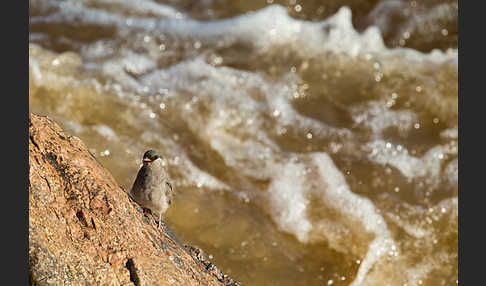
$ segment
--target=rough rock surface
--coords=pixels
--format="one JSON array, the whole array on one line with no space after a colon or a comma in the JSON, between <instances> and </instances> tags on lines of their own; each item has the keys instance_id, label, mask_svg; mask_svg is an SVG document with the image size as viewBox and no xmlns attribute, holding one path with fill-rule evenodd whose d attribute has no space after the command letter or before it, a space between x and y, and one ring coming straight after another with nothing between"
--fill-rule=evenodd
<instances>
[{"instance_id":1,"label":"rough rock surface","mask_svg":"<svg viewBox=\"0 0 486 286\"><path fill-rule=\"evenodd\" d=\"M31 285L221 285L229 284L220 281L205 264L192 257L170 232L166 227L158 229L154 219L150 216L146 216L141 209L119 186L113 177L94 157L79 138L66 135L59 126L47 117L31 114L29 123L29 260Z\"/></svg>"}]
</instances>

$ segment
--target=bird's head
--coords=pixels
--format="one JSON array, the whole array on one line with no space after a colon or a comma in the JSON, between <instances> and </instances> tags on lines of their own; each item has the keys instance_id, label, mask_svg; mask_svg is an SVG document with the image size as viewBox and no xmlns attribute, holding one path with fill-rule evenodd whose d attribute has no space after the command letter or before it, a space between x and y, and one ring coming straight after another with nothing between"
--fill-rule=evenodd
<instances>
[{"instance_id":1,"label":"bird's head","mask_svg":"<svg viewBox=\"0 0 486 286\"><path fill-rule=\"evenodd\" d=\"M149 150L145 152L143 156L143 160L142 161L144 165L147 165L160 158L161 158L160 154L155 150Z\"/></svg>"}]
</instances>

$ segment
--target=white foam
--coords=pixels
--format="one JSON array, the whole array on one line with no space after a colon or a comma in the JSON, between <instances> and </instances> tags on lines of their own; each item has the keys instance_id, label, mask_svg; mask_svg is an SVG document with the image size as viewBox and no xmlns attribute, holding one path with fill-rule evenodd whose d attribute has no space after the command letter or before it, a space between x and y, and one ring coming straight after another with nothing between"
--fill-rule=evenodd
<instances>
[{"instance_id":1,"label":"white foam","mask_svg":"<svg viewBox=\"0 0 486 286\"><path fill-rule=\"evenodd\" d=\"M440 176L441 164L446 153L444 147L440 146L433 147L420 158L409 155L408 150L403 146L398 147L398 145L382 140L376 140L365 145L364 149L369 150L368 158L372 161L381 165L385 165L387 164L396 168L409 180L412 180L418 178L425 178L427 183L434 186L439 182Z\"/></svg>"},{"instance_id":2,"label":"white foam","mask_svg":"<svg viewBox=\"0 0 486 286\"><path fill-rule=\"evenodd\" d=\"M168 90L189 92L196 95L200 101L210 105L210 110L214 113L211 117L215 122L209 123L215 126L222 125L226 128L240 126L246 122L252 122L248 126L254 135L262 132L257 130L263 125L266 119L262 116L278 111L280 116L274 117L278 126L293 126L302 131L312 130L315 136L327 137L332 136L338 136L342 138L351 137L351 132L345 129L333 127L309 117L304 116L296 111L289 102L294 97L290 85L301 80L297 77L281 82L271 82L262 75L225 67L216 67L206 62L201 56L196 58L176 64L165 70L156 70L141 77L141 86L149 86L154 90ZM256 100L251 94L258 90L262 100ZM266 136L260 136L260 140L266 140ZM214 134L213 129L206 134ZM243 128L242 132L248 130ZM186 84L191 81L191 85Z\"/></svg>"},{"instance_id":3,"label":"white foam","mask_svg":"<svg viewBox=\"0 0 486 286\"><path fill-rule=\"evenodd\" d=\"M449 128L451 129L447 129L441 132L440 135L442 138L451 139L457 139L458 137L458 128Z\"/></svg>"},{"instance_id":4,"label":"white foam","mask_svg":"<svg viewBox=\"0 0 486 286\"><path fill-rule=\"evenodd\" d=\"M342 174L333 163L331 158L326 153L315 153L303 154L280 157L275 154L266 157L261 161L247 153L264 147L260 144L255 142L244 142L226 133L218 133L213 131L212 147L222 155L228 165L237 166L244 174L261 178L271 179L266 195L271 205L265 209L271 214L281 230L291 233L300 241L305 243L326 238L331 246L339 251L356 255L363 255L354 243L366 243L370 238L366 235L373 234L374 238L369 242L367 250L355 280L352 285L359 285L376 262L387 253L394 244L385 221L377 211L371 201L353 193L349 188ZM330 220L325 217L309 217L309 198L313 194L327 207L340 215L340 220ZM366 233L360 231L356 224L360 225Z\"/></svg>"},{"instance_id":5,"label":"white foam","mask_svg":"<svg viewBox=\"0 0 486 286\"><path fill-rule=\"evenodd\" d=\"M316 153L313 157L314 162L318 168L320 176L325 182L324 186L328 188L319 188L314 190L323 195L323 200L328 206L333 208L345 216L352 231L352 224L356 221L363 225L366 231L373 233L375 237L368 247L366 255L361 264L355 279L350 285L360 285L369 271L380 258L387 253L394 243L388 230L386 223L381 215L377 213L376 209L371 201L353 193L347 184L342 174L337 168L330 157L324 153ZM358 233L353 233L358 237L363 234Z\"/></svg>"},{"instance_id":6,"label":"white foam","mask_svg":"<svg viewBox=\"0 0 486 286\"><path fill-rule=\"evenodd\" d=\"M39 82L39 84L42 80L42 74L40 70L39 64L37 60L29 54L29 67L32 72L33 78L35 82Z\"/></svg>"},{"instance_id":7,"label":"white foam","mask_svg":"<svg viewBox=\"0 0 486 286\"><path fill-rule=\"evenodd\" d=\"M384 130L389 127L396 127L401 134L404 134L412 128L414 122L417 122L417 115L413 112L409 110L390 110L384 102L376 101L369 101L365 103L351 108L351 114L355 123L366 127L372 129L372 135L376 138L380 138Z\"/></svg>"},{"instance_id":8,"label":"white foam","mask_svg":"<svg viewBox=\"0 0 486 286\"><path fill-rule=\"evenodd\" d=\"M180 169L182 174L181 174L184 178L180 183L190 187L195 186L199 188L203 187L208 190L231 190L230 186L229 186L220 180L206 172L202 170L193 163L190 159L183 155L180 161L182 165Z\"/></svg>"},{"instance_id":9,"label":"white foam","mask_svg":"<svg viewBox=\"0 0 486 286\"><path fill-rule=\"evenodd\" d=\"M458 159L456 158L449 163L448 163L444 172L445 175L449 182L449 183L451 186L458 185Z\"/></svg>"},{"instance_id":10,"label":"white foam","mask_svg":"<svg viewBox=\"0 0 486 286\"><path fill-rule=\"evenodd\" d=\"M96 60L108 57L114 55L116 51L116 44L114 41L108 40L102 39L104 40L99 40L89 44L83 45L80 50L80 54L85 58L89 60Z\"/></svg>"},{"instance_id":11,"label":"white foam","mask_svg":"<svg viewBox=\"0 0 486 286\"><path fill-rule=\"evenodd\" d=\"M378 2L372 10L366 17L368 20L378 26L383 33L387 33L390 27L392 27L391 22L391 16L395 13L405 8L406 8L407 3L403 1L399 0L389 0L387 1L382 1Z\"/></svg>"},{"instance_id":12,"label":"white foam","mask_svg":"<svg viewBox=\"0 0 486 286\"><path fill-rule=\"evenodd\" d=\"M306 179L305 174L305 165L290 160L274 169L276 171L268 188L267 192L271 205L269 209L280 228L284 231L294 234L300 241L305 242L309 241L309 233L313 228L312 224L307 217L307 212L308 200L305 196L305 186L309 183Z\"/></svg>"},{"instance_id":13,"label":"white foam","mask_svg":"<svg viewBox=\"0 0 486 286\"><path fill-rule=\"evenodd\" d=\"M407 233L410 237L399 242L399 246L404 249L405 255L401 255L388 262L386 266L381 266L396 274L391 277L381 272L376 272L366 277L366 285L376 285L376 283L397 283L397 281L406 281L408 285L421 285L420 280L426 280L432 271L443 268L446 265L457 262L457 253L451 252L449 248L450 244L441 244L437 241L445 237L457 237L457 226L458 202L457 197L453 197L442 200L432 207L424 207L415 205L411 205L404 202L400 202L400 217L387 212L387 218ZM439 228L434 224L442 224Z\"/></svg>"},{"instance_id":14,"label":"white foam","mask_svg":"<svg viewBox=\"0 0 486 286\"><path fill-rule=\"evenodd\" d=\"M69 127L67 128L69 128L75 132L75 133L80 134L84 129L85 128L81 125L75 122L71 121L66 121L63 123Z\"/></svg>"},{"instance_id":15,"label":"white foam","mask_svg":"<svg viewBox=\"0 0 486 286\"><path fill-rule=\"evenodd\" d=\"M359 285L376 262L392 248L394 244L383 217L379 214L371 201L353 193L349 188L342 174L333 163L331 158L326 153L312 153L305 155L292 156L280 164L275 164L270 167L273 171L272 180L268 188L268 195L271 206L269 210L281 230L294 234L301 242L307 242L325 237L331 246L339 251L356 255L364 255L359 253L355 244L364 243L370 239L362 232L355 225L360 224L366 232L374 234L374 238L369 242L366 253L355 279L351 285ZM328 208L339 214L340 220L329 220L323 212L320 218L309 217L309 197L312 193Z\"/></svg>"},{"instance_id":16,"label":"white foam","mask_svg":"<svg viewBox=\"0 0 486 286\"><path fill-rule=\"evenodd\" d=\"M387 253L394 244L383 218L379 215L371 201L353 193L349 188L342 174L336 167L329 156L324 153L312 153L308 154L294 155L275 161L276 155L270 156L261 165L257 164L247 163L247 168L242 169L244 173L272 179L266 194L270 204L268 210L281 230L291 233L303 243L326 238L331 246L339 251L356 255L363 255L354 243L365 243L369 238L366 233L362 233L356 226L357 224L364 228L365 232L373 234L375 238L370 241L365 255L355 280L352 285L359 285L376 262ZM246 160L258 161L253 157L242 151L242 142L234 138L222 141L220 134L215 134L217 139L212 140L214 148L219 151L230 165L235 164L232 160L240 156L245 156ZM322 204L340 214L340 220L329 220L325 217L316 218L308 216L309 210L309 198L311 194L317 195ZM256 168L251 171L246 170Z\"/></svg>"},{"instance_id":17,"label":"white foam","mask_svg":"<svg viewBox=\"0 0 486 286\"><path fill-rule=\"evenodd\" d=\"M114 130L109 127L105 125L97 125L93 127L99 134L108 139L114 141L119 139Z\"/></svg>"},{"instance_id":18,"label":"white foam","mask_svg":"<svg viewBox=\"0 0 486 286\"><path fill-rule=\"evenodd\" d=\"M195 165L183 149L177 142L170 138L163 137L157 134L157 136L153 139L159 142L163 146L167 153L172 155L167 157L172 162L172 166L176 168L180 174L181 178L178 182L179 185L189 187L197 187L199 188L204 187L205 190L231 190L230 186Z\"/></svg>"},{"instance_id":19,"label":"white foam","mask_svg":"<svg viewBox=\"0 0 486 286\"><path fill-rule=\"evenodd\" d=\"M150 87L145 85L131 75L140 75L149 72L155 68L155 63L145 55L141 54L137 54L127 51L120 57L114 60L110 60L103 63L102 68L103 73L121 83L126 87L140 94L148 93L151 89Z\"/></svg>"},{"instance_id":20,"label":"white foam","mask_svg":"<svg viewBox=\"0 0 486 286\"><path fill-rule=\"evenodd\" d=\"M37 87L47 87L55 89L60 89L71 84L72 85L82 84L82 82L69 73L61 73L62 68L63 70L64 65L54 65L50 64L57 58L54 55L43 50L38 46L34 44L29 44L29 68L32 72L33 80ZM66 67L69 69L71 67Z\"/></svg>"},{"instance_id":21,"label":"white foam","mask_svg":"<svg viewBox=\"0 0 486 286\"><path fill-rule=\"evenodd\" d=\"M158 3L152 0L96 0L96 6L99 7L108 8L112 10L118 10L123 13L127 13L130 15L139 16L144 16L151 17L153 16L167 18L173 18L182 19L186 17L183 13L177 10L172 7ZM88 0L88 5L90 4Z\"/></svg>"},{"instance_id":22,"label":"white foam","mask_svg":"<svg viewBox=\"0 0 486 286\"><path fill-rule=\"evenodd\" d=\"M31 24L46 22L69 22L74 16L78 21L108 27L116 27L120 31L128 30L132 31L141 30L156 37L169 35L175 38L197 40L204 46L208 45L218 47L229 46L237 42L255 47L255 53L264 53L277 51L282 46L304 58L314 57L330 51L339 54L346 54L352 57L372 53L383 58L396 57L403 64L423 63L424 60L440 62L457 61L457 51L453 50L445 53L437 50L426 54L408 48L390 49L386 48L378 28L371 26L360 34L353 27L351 19L351 10L347 7L340 8L337 13L325 20L318 22L309 22L295 19L291 17L283 6L277 5L271 5L257 11L229 19L201 22L187 18L181 21L179 12L170 12L170 19L143 18L120 15L102 10L83 7L69 2L64 2L58 5L60 11L44 16L36 16L30 18ZM128 5L126 9L131 9L132 1L115 1L121 5ZM148 1L137 1L147 6ZM126 33L129 37L132 33Z\"/></svg>"}]
</instances>

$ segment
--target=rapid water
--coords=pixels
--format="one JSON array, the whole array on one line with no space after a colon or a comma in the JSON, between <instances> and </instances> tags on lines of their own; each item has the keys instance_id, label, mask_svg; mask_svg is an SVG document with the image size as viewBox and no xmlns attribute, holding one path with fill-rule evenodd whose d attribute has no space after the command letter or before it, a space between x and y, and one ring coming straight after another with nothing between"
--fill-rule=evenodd
<instances>
[{"instance_id":1,"label":"rapid water","mask_svg":"<svg viewBox=\"0 0 486 286\"><path fill-rule=\"evenodd\" d=\"M248 285L456 285L458 277L457 251L458 231L458 98L457 1L336 1L323 4L318 1L154 1L132 0L38 1L30 0L29 64L29 99L31 111L51 116L73 135L79 136L126 190L130 189L145 149L156 148L164 156L177 193L175 202L164 218L183 242L203 248L223 272Z\"/></svg>"}]
</instances>

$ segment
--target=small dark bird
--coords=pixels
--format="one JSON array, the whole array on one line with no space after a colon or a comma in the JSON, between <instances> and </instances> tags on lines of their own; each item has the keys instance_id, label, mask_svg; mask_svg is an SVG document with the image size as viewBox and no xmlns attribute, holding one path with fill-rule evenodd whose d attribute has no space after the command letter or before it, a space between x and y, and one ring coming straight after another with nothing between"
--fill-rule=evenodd
<instances>
[{"instance_id":1,"label":"small dark bird","mask_svg":"<svg viewBox=\"0 0 486 286\"><path fill-rule=\"evenodd\" d=\"M159 217L158 228L160 228L162 215L167 209L172 202L174 195L174 191L169 179L168 174L165 169L160 154L154 150L149 150L144 153L142 161L143 165L138 172L130 193L134 200L144 208L148 208Z\"/></svg>"}]
</instances>

